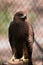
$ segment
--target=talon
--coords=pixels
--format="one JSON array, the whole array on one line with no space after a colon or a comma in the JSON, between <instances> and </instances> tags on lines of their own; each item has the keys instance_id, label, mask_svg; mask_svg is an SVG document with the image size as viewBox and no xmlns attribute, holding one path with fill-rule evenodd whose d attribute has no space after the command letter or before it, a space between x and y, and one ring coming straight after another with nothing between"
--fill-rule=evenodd
<instances>
[{"instance_id":1,"label":"talon","mask_svg":"<svg viewBox=\"0 0 43 65\"><path fill-rule=\"evenodd\" d=\"M20 59L20 61L24 61L23 62L27 59Z\"/></svg>"},{"instance_id":2,"label":"talon","mask_svg":"<svg viewBox=\"0 0 43 65\"><path fill-rule=\"evenodd\" d=\"M15 61L15 58L13 54L12 58L8 61L10 63Z\"/></svg>"},{"instance_id":3,"label":"talon","mask_svg":"<svg viewBox=\"0 0 43 65\"><path fill-rule=\"evenodd\" d=\"M24 62L27 61L29 60L27 59L25 59L24 56L19 60Z\"/></svg>"},{"instance_id":4,"label":"talon","mask_svg":"<svg viewBox=\"0 0 43 65\"><path fill-rule=\"evenodd\" d=\"M25 60L24 56L19 60L24 62L26 59Z\"/></svg>"}]
</instances>

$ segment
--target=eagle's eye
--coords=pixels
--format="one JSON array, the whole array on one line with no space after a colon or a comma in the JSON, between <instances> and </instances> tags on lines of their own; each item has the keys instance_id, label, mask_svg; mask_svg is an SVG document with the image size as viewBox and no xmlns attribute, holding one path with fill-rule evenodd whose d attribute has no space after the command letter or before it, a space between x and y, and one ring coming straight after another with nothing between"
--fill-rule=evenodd
<instances>
[{"instance_id":1,"label":"eagle's eye","mask_svg":"<svg viewBox=\"0 0 43 65\"><path fill-rule=\"evenodd\" d=\"M20 16L25 16L21 13L20 12L17 16L22 17Z\"/></svg>"}]
</instances>

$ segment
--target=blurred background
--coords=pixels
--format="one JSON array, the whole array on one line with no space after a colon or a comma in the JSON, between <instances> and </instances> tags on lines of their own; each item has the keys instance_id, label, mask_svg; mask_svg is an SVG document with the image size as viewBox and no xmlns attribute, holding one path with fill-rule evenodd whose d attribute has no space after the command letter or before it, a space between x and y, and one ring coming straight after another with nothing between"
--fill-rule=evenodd
<instances>
[{"instance_id":1,"label":"blurred background","mask_svg":"<svg viewBox=\"0 0 43 65\"><path fill-rule=\"evenodd\" d=\"M2 61L6 61L11 58L12 54L12 51L9 43L8 36L8 30L10 22L13 20L13 17L16 12L20 10L25 11L25 12L27 15L32 25L34 30L35 38L37 42L34 42L33 45L33 54L32 52L33 64L36 65L43 65L43 0L0 0L0 63Z\"/></svg>"}]
</instances>

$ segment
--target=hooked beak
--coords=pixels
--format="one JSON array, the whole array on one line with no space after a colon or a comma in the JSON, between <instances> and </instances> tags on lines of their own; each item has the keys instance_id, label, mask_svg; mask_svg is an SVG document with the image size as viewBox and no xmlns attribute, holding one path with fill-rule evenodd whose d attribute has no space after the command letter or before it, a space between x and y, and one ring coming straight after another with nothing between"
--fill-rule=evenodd
<instances>
[{"instance_id":1,"label":"hooked beak","mask_svg":"<svg viewBox=\"0 0 43 65\"><path fill-rule=\"evenodd\" d=\"M19 18L23 19L27 19L26 15L22 16Z\"/></svg>"}]
</instances>

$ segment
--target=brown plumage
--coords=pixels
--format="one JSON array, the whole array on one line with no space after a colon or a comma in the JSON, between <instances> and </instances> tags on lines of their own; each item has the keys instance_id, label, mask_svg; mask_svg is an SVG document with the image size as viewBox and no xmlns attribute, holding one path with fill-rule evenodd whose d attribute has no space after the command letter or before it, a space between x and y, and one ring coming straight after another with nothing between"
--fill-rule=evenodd
<instances>
[{"instance_id":1,"label":"brown plumage","mask_svg":"<svg viewBox=\"0 0 43 65\"><path fill-rule=\"evenodd\" d=\"M16 13L14 17L12 22L10 23L9 30L9 41L12 49L13 55L15 52L15 57L19 59L23 56L24 53L24 57L29 59L30 61L29 60L29 65L32 65L32 60L31 62L32 58L31 60L32 56L31 58L32 54L32 47L34 39L34 35L32 26L29 24L29 20L28 22L26 21L27 17L28 16L24 16L24 13L20 11Z\"/></svg>"}]
</instances>

